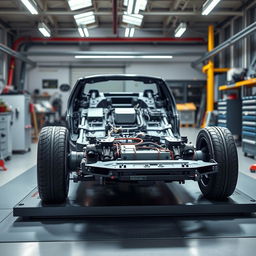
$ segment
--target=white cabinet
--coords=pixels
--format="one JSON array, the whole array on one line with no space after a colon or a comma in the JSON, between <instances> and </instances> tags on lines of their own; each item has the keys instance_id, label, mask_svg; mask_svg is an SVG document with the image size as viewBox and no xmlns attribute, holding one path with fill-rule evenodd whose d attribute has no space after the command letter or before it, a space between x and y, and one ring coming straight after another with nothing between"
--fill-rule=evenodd
<instances>
[{"instance_id":1,"label":"white cabinet","mask_svg":"<svg viewBox=\"0 0 256 256\"><path fill-rule=\"evenodd\" d=\"M30 103L30 96L25 94L11 94L9 95L0 95L0 98L11 107L12 111L12 118L13 124L11 132L12 136L12 150L15 151L29 151L31 146L31 128Z\"/></svg>"}]
</instances>

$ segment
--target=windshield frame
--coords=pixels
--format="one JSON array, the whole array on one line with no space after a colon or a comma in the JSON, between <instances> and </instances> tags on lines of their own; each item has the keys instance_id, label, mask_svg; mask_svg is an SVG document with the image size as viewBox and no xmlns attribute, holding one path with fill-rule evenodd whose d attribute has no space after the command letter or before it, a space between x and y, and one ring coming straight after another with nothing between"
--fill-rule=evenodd
<instances>
[{"instance_id":1,"label":"windshield frame","mask_svg":"<svg viewBox=\"0 0 256 256\"><path fill-rule=\"evenodd\" d=\"M68 126L72 135L73 131L73 125L72 121L73 117L73 109L75 105L75 102L79 95L81 95L85 85L88 83L94 83L99 81L120 80L126 80L141 81L147 83L156 83L160 97L164 97L167 101L167 106L173 117L175 122L174 131L173 131L176 136L180 136L179 127L179 116L176 107L176 103L173 95L170 89L167 85L164 80L158 77L145 76L139 75L94 75L96 76L91 76L79 79L74 86L69 97L68 101L66 118Z\"/></svg>"}]
</instances>

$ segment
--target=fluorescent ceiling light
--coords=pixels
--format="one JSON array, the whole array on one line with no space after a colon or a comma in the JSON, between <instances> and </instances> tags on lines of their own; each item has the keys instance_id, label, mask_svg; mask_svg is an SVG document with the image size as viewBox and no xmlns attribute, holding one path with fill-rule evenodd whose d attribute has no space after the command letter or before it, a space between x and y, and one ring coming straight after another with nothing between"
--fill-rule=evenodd
<instances>
[{"instance_id":1,"label":"fluorescent ceiling light","mask_svg":"<svg viewBox=\"0 0 256 256\"><path fill-rule=\"evenodd\" d=\"M181 37L183 35L187 28L187 24L185 23L180 23L178 27L176 28L175 33L175 37Z\"/></svg>"},{"instance_id":2,"label":"fluorescent ceiling light","mask_svg":"<svg viewBox=\"0 0 256 256\"><path fill-rule=\"evenodd\" d=\"M87 28L85 27L84 26L83 30L85 37L89 37L89 32Z\"/></svg>"},{"instance_id":3,"label":"fluorescent ceiling light","mask_svg":"<svg viewBox=\"0 0 256 256\"><path fill-rule=\"evenodd\" d=\"M215 7L220 1L221 0L207 0L203 5L202 11L202 15L208 15Z\"/></svg>"},{"instance_id":4,"label":"fluorescent ceiling light","mask_svg":"<svg viewBox=\"0 0 256 256\"><path fill-rule=\"evenodd\" d=\"M125 23L133 25L140 26L142 22L143 18L143 15L139 14L127 14L127 13L126 11L122 17L122 21Z\"/></svg>"},{"instance_id":5,"label":"fluorescent ceiling light","mask_svg":"<svg viewBox=\"0 0 256 256\"><path fill-rule=\"evenodd\" d=\"M37 4L32 0L21 0L21 1L30 12L30 13L34 15L37 14L38 14Z\"/></svg>"},{"instance_id":6,"label":"fluorescent ceiling light","mask_svg":"<svg viewBox=\"0 0 256 256\"><path fill-rule=\"evenodd\" d=\"M113 59L130 59L135 57L136 56L123 55L125 56L117 55L76 55L75 58L79 58L94 59L110 58Z\"/></svg>"},{"instance_id":7,"label":"fluorescent ceiling light","mask_svg":"<svg viewBox=\"0 0 256 256\"><path fill-rule=\"evenodd\" d=\"M127 13L130 14L138 14L140 10L144 10L143 11L147 8L146 7L148 0L124 0L124 6L127 6Z\"/></svg>"},{"instance_id":8,"label":"fluorescent ceiling light","mask_svg":"<svg viewBox=\"0 0 256 256\"><path fill-rule=\"evenodd\" d=\"M92 0L68 0L68 5L69 3L70 9L73 10L71 11L76 10L89 7L92 6Z\"/></svg>"},{"instance_id":9,"label":"fluorescent ceiling light","mask_svg":"<svg viewBox=\"0 0 256 256\"><path fill-rule=\"evenodd\" d=\"M91 24L96 22L96 21L95 17L94 12L90 11L90 12L83 13L75 15L74 16L75 19L77 24L80 25L86 25Z\"/></svg>"},{"instance_id":10,"label":"fluorescent ceiling light","mask_svg":"<svg viewBox=\"0 0 256 256\"><path fill-rule=\"evenodd\" d=\"M81 37L85 37L83 30L80 26L78 29L78 31Z\"/></svg>"},{"instance_id":11,"label":"fluorescent ceiling light","mask_svg":"<svg viewBox=\"0 0 256 256\"><path fill-rule=\"evenodd\" d=\"M142 58L147 59L171 59L174 57L170 55L171 56L159 55L160 56L156 55L147 55L143 56L139 56Z\"/></svg>"},{"instance_id":12,"label":"fluorescent ceiling light","mask_svg":"<svg viewBox=\"0 0 256 256\"><path fill-rule=\"evenodd\" d=\"M174 56L162 55L143 55L139 56L127 55L76 55L75 58L80 59L114 59L172 59L173 57Z\"/></svg>"},{"instance_id":13,"label":"fluorescent ceiling light","mask_svg":"<svg viewBox=\"0 0 256 256\"><path fill-rule=\"evenodd\" d=\"M85 26L84 28L80 27L79 26L78 31L81 37L89 37L89 32L87 28Z\"/></svg>"},{"instance_id":14,"label":"fluorescent ceiling light","mask_svg":"<svg viewBox=\"0 0 256 256\"><path fill-rule=\"evenodd\" d=\"M125 37L129 37L130 33L130 28L126 28L125 31Z\"/></svg>"},{"instance_id":15,"label":"fluorescent ceiling light","mask_svg":"<svg viewBox=\"0 0 256 256\"><path fill-rule=\"evenodd\" d=\"M130 33L129 37L133 37L135 32L135 28L130 28Z\"/></svg>"},{"instance_id":16,"label":"fluorescent ceiling light","mask_svg":"<svg viewBox=\"0 0 256 256\"><path fill-rule=\"evenodd\" d=\"M134 6L134 4L135 0L128 0L127 12L128 14L132 14Z\"/></svg>"},{"instance_id":17,"label":"fluorescent ceiling light","mask_svg":"<svg viewBox=\"0 0 256 256\"><path fill-rule=\"evenodd\" d=\"M39 23L38 27L39 31L44 35L42 36L49 37L51 36L51 34L50 30L45 23L41 22L42 23Z\"/></svg>"},{"instance_id":18,"label":"fluorescent ceiling light","mask_svg":"<svg viewBox=\"0 0 256 256\"><path fill-rule=\"evenodd\" d=\"M140 10L144 11L146 8L147 4L147 0L137 0L136 3L134 11L135 14L138 14Z\"/></svg>"},{"instance_id":19,"label":"fluorescent ceiling light","mask_svg":"<svg viewBox=\"0 0 256 256\"><path fill-rule=\"evenodd\" d=\"M125 37L133 37L135 32L135 28L129 28L129 27L125 29Z\"/></svg>"}]
</instances>

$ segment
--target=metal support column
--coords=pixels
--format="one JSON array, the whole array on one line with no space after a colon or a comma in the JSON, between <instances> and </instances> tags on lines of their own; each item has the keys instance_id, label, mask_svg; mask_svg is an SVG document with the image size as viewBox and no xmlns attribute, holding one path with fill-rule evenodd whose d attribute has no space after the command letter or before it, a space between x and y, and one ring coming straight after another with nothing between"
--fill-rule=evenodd
<instances>
[{"instance_id":1,"label":"metal support column","mask_svg":"<svg viewBox=\"0 0 256 256\"><path fill-rule=\"evenodd\" d=\"M207 91L206 108L206 113L202 127L206 127L208 122L209 122L211 113L214 109L214 72L219 73L226 72L231 68L215 68L213 59L211 59L213 58L209 59L208 64L202 67L202 72L207 74L207 86L206 93ZM214 48L214 28L211 24L208 28L208 52L211 52Z\"/></svg>"},{"instance_id":2,"label":"metal support column","mask_svg":"<svg viewBox=\"0 0 256 256\"><path fill-rule=\"evenodd\" d=\"M207 107L206 109L207 113L212 112L214 109L214 63L212 59L210 59L208 63L207 78ZM214 48L214 29L213 25L210 25L208 28L208 50L209 52L213 50Z\"/></svg>"},{"instance_id":3,"label":"metal support column","mask_svg":"<svg viewBox=\"0 0 256 256\"><path fill-rule=\"evenodd\" d=\"M214 110L214 63L212 59L210 59L207 65L203 66L202 71L202 72L207 74L207 79L206 98L206 113L202 127L206 127L212 111ZM210 25L208 28L208 52L210 52L213 48L214 50L214 29L213 25Z\"/></svg>"}]
</instances>

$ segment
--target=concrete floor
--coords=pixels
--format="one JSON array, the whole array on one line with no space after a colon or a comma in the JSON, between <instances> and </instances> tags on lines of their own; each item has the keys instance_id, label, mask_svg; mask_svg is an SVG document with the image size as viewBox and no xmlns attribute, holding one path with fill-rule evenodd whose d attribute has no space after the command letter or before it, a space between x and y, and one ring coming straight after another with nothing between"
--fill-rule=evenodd
<instances>
[{"instance_id":1,"label":"concrete floor","mask_svg":"<svg viewBox=\"0 0 256 256\"><path fill-rule=\"evenodd\" d=\"M12 155L12 159L8 161L5 162L6 168L7 166L7 171L0 171L0 186L2 186L28 170L32 167L36 165L36 164L37 144L32 144L31 146L31 150L30 152L15 154Z\"/></svg>"}]
</instances>

